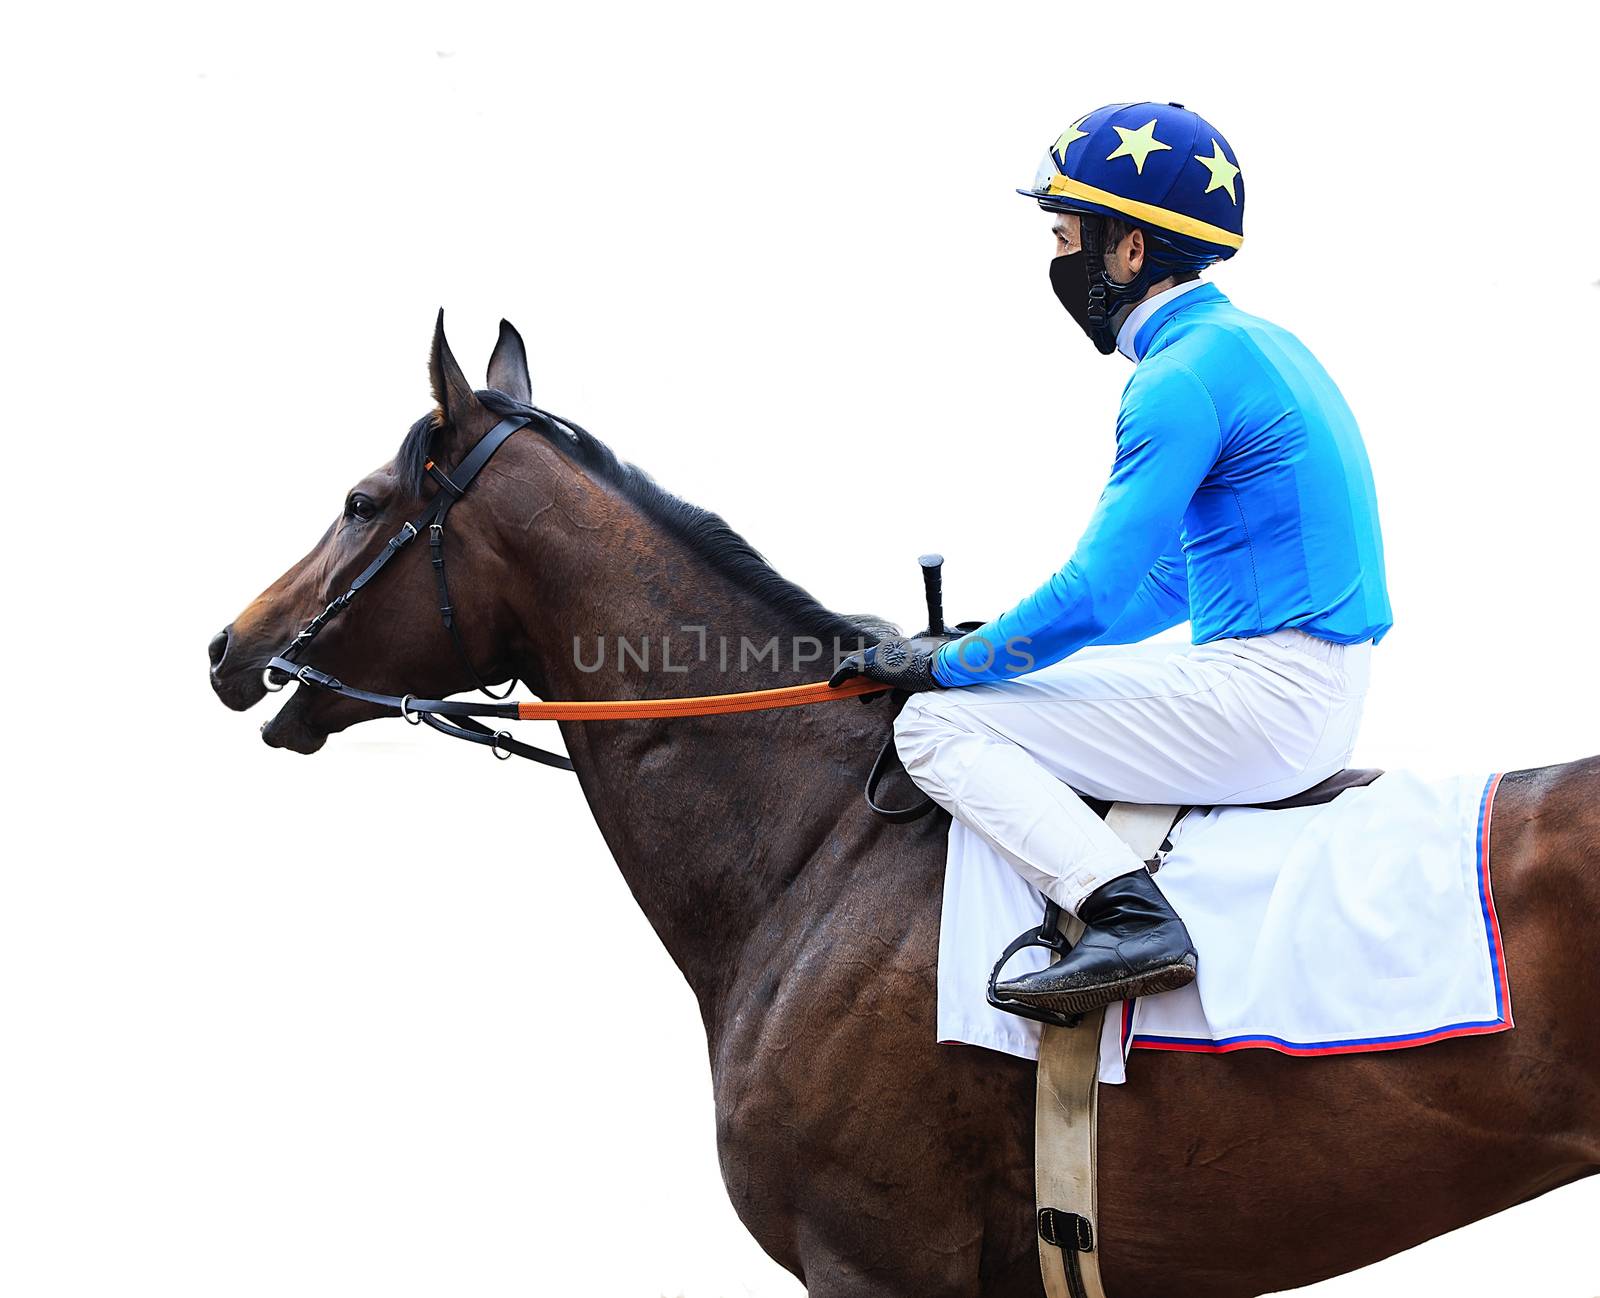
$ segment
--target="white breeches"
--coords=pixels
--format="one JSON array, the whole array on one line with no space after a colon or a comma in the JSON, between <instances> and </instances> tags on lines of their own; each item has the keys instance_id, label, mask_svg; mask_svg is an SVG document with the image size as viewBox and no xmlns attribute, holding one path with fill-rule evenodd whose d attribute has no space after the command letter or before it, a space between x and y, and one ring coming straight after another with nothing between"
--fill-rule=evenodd
<instances>
[{"instance_id":1,"label":"white breeches","mask_svg":"<svg viewBox=\"0 0 1600 1298\"><path fill-rule=\"evenodd\" d=\"M1099 886L1142 865L1077 795L1132 802L1210 805L1271 801L1302 791L1348 765L1367 689L1371 644L1342 646L1288 630L1263 636L1191 645L1168 643L1083 649L1062 662L1012 680L915 694L908 699L894 727L897 750L908 773L922 791L992 844L1029 883L1071 912Z\"/></svg>"}]
</instances>

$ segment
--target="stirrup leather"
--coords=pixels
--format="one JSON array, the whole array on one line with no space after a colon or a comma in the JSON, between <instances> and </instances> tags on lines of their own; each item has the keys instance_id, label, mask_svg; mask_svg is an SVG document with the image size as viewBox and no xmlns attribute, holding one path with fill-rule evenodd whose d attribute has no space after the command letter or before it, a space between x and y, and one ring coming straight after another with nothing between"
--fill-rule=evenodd
<instances>
[{"instance_id":1,"label":"stirrup leather","mask_svg":"<svg viewBox=\"0 0 1600 1298\"><path fill-rule=\"evenodd\" d=\"M991 971L986 991L986 1002L995 1009L1048 1025L1073 1029L1081 1024L1085 1015L1063 1013L1029 1005L998 993L997 984L1004 966L1015 954L1029 947L1045 948L1060 958L1081 935L1082 923L1047 898L1040 927L1023 932L1007 946ZM1170 849L1172 831L1189 809L1174 805L1113 803L1108 806L1104 816L1106 824L1123 839L1152 874L1159 870L1164 851Z\"/></svg>"}]
</instances>

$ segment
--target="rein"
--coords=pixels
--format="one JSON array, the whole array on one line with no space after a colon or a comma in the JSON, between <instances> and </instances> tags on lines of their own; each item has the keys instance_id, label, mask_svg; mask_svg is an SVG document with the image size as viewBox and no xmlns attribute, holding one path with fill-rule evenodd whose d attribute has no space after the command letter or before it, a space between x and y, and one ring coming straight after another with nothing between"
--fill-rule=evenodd
<instances>
[{"instance_id":1,"label":"rein","mask_svg":"<svg viewBox=\"0 0 1600 1298\"><path fill-rule=\"evenodd\" d=\"M406 522L342 594L333 599L267 664L262 677L270 691L279 691L291 680L397 713L411 724L426 724L443 734L489 747L499 759L519 756L559 769L574 769L569 758L515 739L507 730L494 730L478 719L588 721L719 715L802 706L882 692L889 688L862 676L832 688L825 682L737 693L684 698L590 702L526 702L506 700L516 679L498 696L492 692L475 669L460 638L449 593L443 549L445 516L508 437L533 421L520 415L501 419L448 475L429 460L426 470L439 486L439 492L415 518ZM402 551L427 530L441 619L464 666L489 703L418 698L412 694L392 695L358 688L299 660L307 645ZM539 417L559 426L555 417L539 410Z\"/></svg>"}]
</instances>

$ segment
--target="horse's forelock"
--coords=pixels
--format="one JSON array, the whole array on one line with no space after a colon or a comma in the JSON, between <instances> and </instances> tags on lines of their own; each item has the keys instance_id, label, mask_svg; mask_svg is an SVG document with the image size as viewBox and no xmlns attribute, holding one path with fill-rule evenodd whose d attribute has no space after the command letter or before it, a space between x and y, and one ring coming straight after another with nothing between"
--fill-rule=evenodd
<instances>
[{"instance_id":1,"label":"horse's forelock","mask_svg":"<svg viewBox=\"0 0 1600 1298\"><path fill-rule=\"evenodd\" d=\"M426 466L431 458L438 432L444 427L444 416L441 410L436 409L414 422L408 431L395 457L395 462L400 481L413 493L420 494L423 488Z\"/></svg>"}]
</instances>

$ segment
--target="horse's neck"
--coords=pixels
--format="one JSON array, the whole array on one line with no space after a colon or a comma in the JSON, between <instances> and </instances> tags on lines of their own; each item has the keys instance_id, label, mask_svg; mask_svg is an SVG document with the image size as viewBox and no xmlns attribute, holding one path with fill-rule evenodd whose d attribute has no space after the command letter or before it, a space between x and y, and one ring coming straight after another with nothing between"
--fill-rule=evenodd
<instances>
[{"instance_id":1,"label":"horse's neck","mask_svg":"<svg viewBox=\"0 0 1600 1298\"><path fill-rule=\"evenodd\" d=\"M884 734L883 709L847 700L810 707L720 717L563 724L563 736L597 823L640 906L696 993L709 1022L748 941L772 939L772 912L801 874L815 871L813 855L847 805ZM566 573L561 595L524 619L532 656L531 677L550 699L583 699L693 696L781 686L824 678L832 667L833 645L808 662L814 646L761 600L737 588L676 542L655 536L641 549L637 538L606 553L593 540L581 573Z\"/></svg>"}]
</instances>

